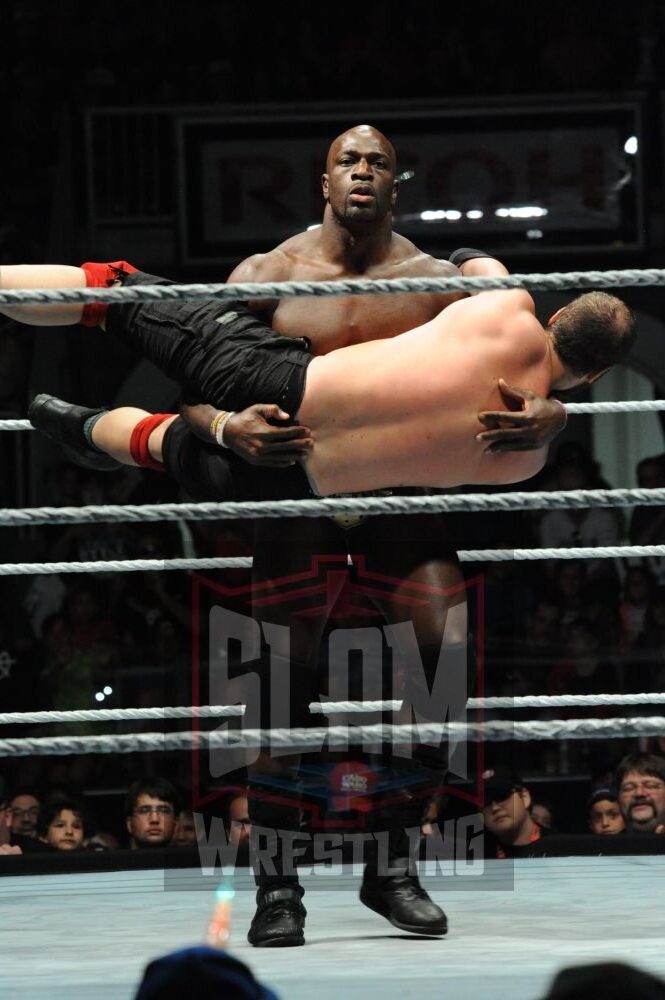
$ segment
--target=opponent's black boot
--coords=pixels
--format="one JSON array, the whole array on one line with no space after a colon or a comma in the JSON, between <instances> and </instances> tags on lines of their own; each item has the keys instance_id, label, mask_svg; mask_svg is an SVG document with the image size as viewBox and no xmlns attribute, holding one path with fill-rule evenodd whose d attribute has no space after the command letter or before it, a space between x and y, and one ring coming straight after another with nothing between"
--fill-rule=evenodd
<instances>
[{"instance_id":1,"label":"opponent's black boot","mask_svg":"<svg viewBox=\"0 0 665 1000\"><path fill-rule=\"evenodd\" d=\"M33 426L43 434L58 444L67 457L75 464L98 471L113 471L122 467L120 463L105 453L92 447L85 436L84 425L92 417L106 412L103 408L93 409L71 404L49 394L39 394L32 401L28 410L28 417Z\"/></svg>"},{"instance_id":2,"label":"opponent's black boot","mask_svg":"<svg viewBox=\"0 0 665 1000\"><path fill-rule=\"evenodd\" d=\"M301 900L304 893L303 888L297 883L259 887L257 894L257 909L248 933L248 942L255 947L285 947L305 945L304 930L306 910Z\"/></svg>"},{"instance_id":3,"label":"opponent's black boot","mask_svg":"<svg viewBox=\"0 0 665 1000\"><path fill-rule=\"evenodd\" d=\"M375 863L366 866L360 897L362 903L389 920L391 924L401 930L424 935L441 936L447 933L447 917L439 906L433 902L427 893L422 887L416 874L410 874L413 869L409 858L390 858L390 871L396 874L379 875Z\"/></svg>"}]
</instances>

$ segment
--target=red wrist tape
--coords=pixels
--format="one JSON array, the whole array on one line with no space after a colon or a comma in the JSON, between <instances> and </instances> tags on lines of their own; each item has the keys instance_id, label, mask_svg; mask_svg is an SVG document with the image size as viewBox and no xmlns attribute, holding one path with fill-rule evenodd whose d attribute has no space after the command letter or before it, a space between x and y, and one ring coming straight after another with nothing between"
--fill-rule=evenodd
<instances>
[{"instance_id":1,"label":"red wrist tape","mask_svg":"<svg viewBox=\"0 0 665 1000\"><path fill-rule=\"evenodd\" d=\"M86 262L80 266L86 274L86 287L110 287L124 276L131 273L137 273L137 268L125 261L117 261L106 263ZM90 327L99 326L105 318L108 307L108 303L87 303L83 309L81 324Z\"/></svg>"},{"instance_id":2,"label":"red wrist tape","mask_svg":"<svg viewBox=\"0 0 665 1000\"><path fill-rule=\"evenodd\" d=\"M164 465L153 458L150 454L148 446L150 436L152 432L166 420L170 419L174 414L152 414L144 418L134 427L130 439L130 454L135 463L139 466L161 472L165 471Z\"/></svg>"}]
</instances>

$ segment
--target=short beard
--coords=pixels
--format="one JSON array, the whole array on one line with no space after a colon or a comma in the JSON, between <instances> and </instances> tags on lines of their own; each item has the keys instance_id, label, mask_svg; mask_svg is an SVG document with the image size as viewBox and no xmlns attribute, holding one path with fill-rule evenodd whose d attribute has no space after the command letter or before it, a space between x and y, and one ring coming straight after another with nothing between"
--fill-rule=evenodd
<instances>
[{"instance_id":1,"label":"short beard","mask_svg":"<svg viewBox=\"0 0 665 1000\"><path fill-rule=\"evenodd\" d=\"M365 235L378 229L389 213L388 211L382 213L375 211L370 215L357 215L347 212L338 212L333 208L332 210L333 216L339 225L353 233L359 235Z\"/></svg>"}]
</instances>

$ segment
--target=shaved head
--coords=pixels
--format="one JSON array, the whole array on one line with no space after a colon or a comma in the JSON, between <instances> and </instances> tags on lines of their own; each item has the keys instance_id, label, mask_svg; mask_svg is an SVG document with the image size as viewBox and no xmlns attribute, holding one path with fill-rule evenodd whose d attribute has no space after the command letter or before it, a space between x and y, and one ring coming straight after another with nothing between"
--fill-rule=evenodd
<instances>
[{"instance_id":1,"label":"shaved head","mask_svg":"<svg viewBox=\"0 0 665 1000\"><path fill-rule=\"evenodd\" d=\"M388 139L374 127L367 125L359 125L347 130L335 139L329 149L326 162L326 172L322 178L323 197L328 204L326 210L328 218L334 217L339 223L358 232L376 231L379 225L390 226L390 217L397 198L396 159L394 148Z\"/></svg>"},{"instance_id":2,"label":"shaved head","mask_svg":"<svg viewBox=\"0 0 665 1000\"><path fill-rule=\"evenodd\" d=\"M326 160L326 171L330 172L334 158L343 147L356 143L370 144L390 158L393 169L396 170L396 154L392 144L382 132L372 126L363 124L353 127L342 133L333 140L329 149Z\"/></svg>"}]
</instances>

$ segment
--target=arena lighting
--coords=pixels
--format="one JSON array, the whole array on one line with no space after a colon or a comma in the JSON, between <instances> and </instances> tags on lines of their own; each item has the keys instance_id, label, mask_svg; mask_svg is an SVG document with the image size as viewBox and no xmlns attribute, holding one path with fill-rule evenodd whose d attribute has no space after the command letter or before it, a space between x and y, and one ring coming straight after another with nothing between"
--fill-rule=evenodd
<instances>
[{"instance_id":1,"label":"arena lighting","mask_svg":"<svg viewBox=\"0 0 665 1000\"><path fill-rule=\"evenodd\" d=\"M526 235L527 239L538 239L542 238L544 234L542 230L537 228L527 230Z\"/></svg>"},{"instance_id":2,"label":"arena lighting","mask_svg":"<svg viewBox=\"0 0 665 1000\"><path fill-rule=\"evenodd\" d=\"M512 206L499 208L495 210L495 216L499 218L508 219L517 219L540 218L549 214L547 209L539 206Z\"/></svg>"},{"instance_id":3,"label":"arena lighting","mask_svg":"<svg viewBox=\"0 0 665 1000\"><path fill-rule=\"evenodd\" d=\"M103 692L99 691L95 693L95 700L98 702L102 702L105 698L105 696Z\"/></svg>"},{"instance_id":4,"label":"arena lighting","mask_svg":"<svg viewBox=\"0 0 665 1000\"><path fill-rule=\"evenodd\" d=\"M427 222L434 221L459 221L462 217L462 213L458 210L451 210L425 210L420 213L420 219Z\"/></svg>"},{"instance_id":5,"label":"arena lighting","mask_svg":"<svg viewBox=\"0 0 665 1000\"><path fill-rule=\"evenodd\" d=\"M466 212L466 218L470 220L477 220L483 218L484 214L482 210L477 209L473 209Z\"/></svg>"},{"instance_id":6,"label":"arena lighting","mask_svg":"<svg viewBox=\"0 0 665 1000\"><path fill-rule=\"evenodd\" d=\"M103 694L107 696L109 696L113 693L113 689L110 685L106 685L103 689Z\"/></svg>"},{"instance_id":7,"label":"arena lighting","mask_svg":"<svg viewBox=\"0 0 665 1000\"><path fill-rule=\"evenodd\" d=\"M624 145L624 152L628 155L633 155L637 154L639 146L638 140L637 136L630 136L626 141Z\"/></svg>"}]
</instances>

